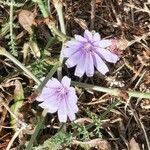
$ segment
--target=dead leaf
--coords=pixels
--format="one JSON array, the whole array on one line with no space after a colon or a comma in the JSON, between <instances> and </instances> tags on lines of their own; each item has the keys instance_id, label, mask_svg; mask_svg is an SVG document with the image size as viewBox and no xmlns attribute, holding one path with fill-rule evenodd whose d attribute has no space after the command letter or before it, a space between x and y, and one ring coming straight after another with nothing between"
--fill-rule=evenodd
<instances>
[{"instance_id":1,"label":"dead leaf","mask_svg":"<svg viewBox=\"0 0 150 150\"><path fill-rule=\"evenodd\" d=\"M32 25L36 25L35 21L35 17L36 17L35 13L32 12L27 10L23 10L19 13L18 18L19 22L23 28L27 31L28 31L29 34L32 34L32 28L31 27Z\"/></svg>"},{"instance_id":2,"label":"dead leaf","mask_svg":"<svg viewBox=\"0 0 150 150\"><path fill-rule=\"evenodd\" d=\"M25 64L26 60L26 59L28 55L29 47L29 43L27 42L28 43L24 43L23 48L23 58Z\"/></svg>"},{"instance_id":3,"label":"dead leaf","mask_svg":"<svg viewBox=\"0 0 150 150\"><path fill-rule=\"evenodd\" d=\"M32 41L30 41L29 44L31 50L35 58L40 58L41 54L40 50L36 42Z\"/></svg>"},{"instance_id":4,"label":"dead leaf","mask_svg":"<svg viewBox=\"0 0 150 150\"><path fill-rule=\"evenodd\" d=\"M24 91L22 85L22 84L19 80L15 80L15 84L14 95L14 104L12 104L10 108L11 108L12 113L16 115L16 117L19 117L20 116L19 111L19 110L23 104L24 98ZM18 121L11 113L11 120L10 122L12 127L14 127L15 132L17 129L18 122L16 121Z\"/></svg>"},{"instance_id":5,"label":"dead leaf","mask_svg":"<svg viewBox=\"0 0 150 150\"><path fill-rule=\"evenodd\" d=\"M74 18L75 22L80 25L81 28L85 30L88 29L86 21L82 19L78 18Z\"/></svg>"},{"instance_id":6,"label":"dead leaf","mask_svg":"<svg viewBox=\"0 0 150 150\"><path fill-rule=\"evenodd\" d=\"M86 123L92 123L93 122L92 119L88 118L81 118L77 119L73 122L77 124L84 125Z\"/></svg>"},{"instance_id":7,"label":"dead leaf","mask_svg":"<svg viewBox=\"0 0 150 150\"><path fill-rule=\"evenodd\" d=\"M30 50L31 50L31 52L35 58L40 58L41 54L40 50L36 42L32 41L29 42L25 43L24 42L23 48L23 52L24 64L26 61L26 59L28 55Z\"/></svg>"},{"instance_id":8,"label":"dead leaf","mask_svg":"<svg viewBox=\"0 0 150 150\"><path fill-rule=\"evenodd\" d=\"M130 150L140 150L139 144L136 142L134 138L132 138L129 143Z\"/></svg>"},{"instance_id":9,"label":"dead leaf","mask_svg":"<svg viewBox=\"0 0 150 150\"><path fill-rule=\"evenodd\" d=\"M81 145L80 146L88 149L91 148L97 148L99 150L111 150L111 147L109 143L107 143L109 142L105 140L100 138L96 138L98 139L95 139L85 142L80 141L76 140L73 141L73 144L77 145Z\"/></svg>"}]
</instances>

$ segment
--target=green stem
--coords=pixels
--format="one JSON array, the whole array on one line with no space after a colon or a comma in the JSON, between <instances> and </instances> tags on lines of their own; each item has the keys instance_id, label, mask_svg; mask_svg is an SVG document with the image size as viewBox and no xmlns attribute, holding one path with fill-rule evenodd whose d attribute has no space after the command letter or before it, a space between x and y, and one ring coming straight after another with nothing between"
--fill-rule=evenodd
<instances>
[{"instance_id":1,"label":"green stem","mask_svg":"<svg viewBox=\"0 0 150 150\"><path fill-rule=\"evenodd\" d=\"M64 24L63 10L63 5L61 1L59 0L53 0L54 5L58 15L60 26L62 33L66 34L65 23Z\"/></svg>"},{"instance_id":2,"label":"green stem","mask_svg":"<svg viewBox=\"0 0 150 150\"><path fill-rule=\"evenodd\" d=\"M33 146L34 141L35 141L38 134L43 125L45 116L47 115L47 110L44 109L42 113L42 115L39 119L37 123L37 125L33 134L32 135L30 140L25 150L31 150Z\"/></svg>"},{"instance_id":3,"label":"green stem","mask_svg":"<svg viewBox=\"0 0 150 150\"><path fill-rule=\"evenodd\" d=\"M121 90L117 88L112 89L112 88L101 87L99 86L95 86L91 84L89 84L77 82L72 81L72 85L87 89L96 91L101 92L107 93L111 95L124 97L125 98L129 97L127 96L132 97L143 98L150 99L150 93L145 93L138 91L131 91Z\"/></svg>"},{"instance_id":4,"label":"green stem","mask_svg":"<svg viewBox=\"0 0 150 150\"><path fill-rule=\"evenodd\" d=\"M10 31L10 40L12 52L13 55L18 56L18 54L15 48L15 44L14 41L15 43L14 39L13 28L13 6L14 0L11 0L10 11L9 25Z\"/></svg>"},{"instance_id":5,"label":"green stem","mask_svg":"<svg viewBox=\"0 0 150 150\"><path fill-rule=\"evenodd\" d=\"M62 33L66 35L66 31L65 26L63 14L63 5L61 0L53 0L53 3L57 12L59 20L61 31ZM59 66L57 72L58 80L60 80L62 79L62 65L60 67ZM60 59L61 64L63 63L63 60L61 60L62 57L61 56L62 55L63 43L62 44L62 48L60 54L60 58L59 61Z\"/></svg>"},{"instance_id":6,"label":"green stem","mask_svg":"<svg viewBox=\"0 0 150 150\"><path fill-rule=\"evenodd\" d=\"M0 47L0 55L3 55L8 58L14 63L18 66L29 76L39 85L41 82L35 77L37 76L35 76L22 64L14 57L8 52L4 49L6 48Z\"/></svg>"},{"instance_id":7,"label":"green stem","mask_svg":"<svg viewBox=\"0 0 150 150\"><path fill-rule=\"evenodd\" d=\"M57 29L55 26L55 25L54 21L50 21L46 22L48 26L52 33L53 33L59 37L60 37L61 42L62 41L66 41L69 37L68 37ZM41 11L44 18L48 18L49 16L48 12L45 6L44 5L42 0L34 0L32 1L37 2L38 6L39 6L40 10Z\"/></svg>"},{"instance_id":8,"label":"green stem","mask_svg":"<svg viewBox=\"0 0 150 150\"><path fill-rule=\"evenodd\" d=\"M41 12L42 12L43 17L45 18L49 17L49 15L48 11L45 6L42 0L34 0L32 1L37 2Z\"/></svg>"},{"instance_id":9,"label":"green stem","mask_svg":"<svg viewBox=\"0 0 150 150\"><path fill-rule=\"evenodd\" d=\"M43 88L46 84L51 77L52 79L52 77L57 70L60 65L61 65L59 61L58 63L56 63L52 69L50 71L45 78L38 87L37 90L37 92L41 92Z\"/></svg>"},{"instance_id":10,"label":"green stem","mask_svg":"<svg viewBox=\"0 0 150 150\"><path fill-rule=\"evenodd\" d=\"M54 24L54 22L48 22L47 24L49 28L54 34L58 36L60 41L64 42L68 39L70 38L64 34L57 29Z\"/></svg>"}]
</instances>

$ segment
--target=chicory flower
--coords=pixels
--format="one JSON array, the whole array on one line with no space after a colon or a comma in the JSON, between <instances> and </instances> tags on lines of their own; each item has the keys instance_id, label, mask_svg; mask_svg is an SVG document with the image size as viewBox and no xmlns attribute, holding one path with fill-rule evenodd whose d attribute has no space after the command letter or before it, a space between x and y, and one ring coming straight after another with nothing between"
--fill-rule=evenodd
<instances>
[{"instance_id":1,"label":"chicory flower","mask_svg":"<svg viewBox=\"0 0 150 150\"><path fill-rule=\"evenodd\" d=\"M75 35L75 38L65 43L65 48L63 48L62 52L62 56L63 58L67 58L66 63L67 67L70 68L76 66L75 72L75 76L82 77L84 74L85 72L88 77L92 77L94 74L94 67L101 73L104 75L109 71L109 70L106 64L105 65L105 61L112 63L116 63L119 59L118 55L117 55L109 50L112 44L112 40L106 39L101 39L100 34L96 32L91 32L87 30L85 30L84 35L83 37L79 35Z\"/></svg>"},{"instance_id":2,"label":"chicory flower","mask_svg":"<svg viewBox=\"0 0 150 150\"><path fill-rule=\"evenodd\" d=\"M58 112L58 118L60 122L66 122L67 120L67 115L72 122L75 118L75 112L76 114L78 110L77 103L77 99L78 99L76 95L75 89L72 87L70 87L71 81L71 79L66 76L64 76L61 81L61 82L59 81L55 78L50 79L47 83L43 89L41 93L37 98L37 101L43 102L42 103L38 105L45 109L47 109L49 113L53 113Z\"/></svg>"}]
</instances>

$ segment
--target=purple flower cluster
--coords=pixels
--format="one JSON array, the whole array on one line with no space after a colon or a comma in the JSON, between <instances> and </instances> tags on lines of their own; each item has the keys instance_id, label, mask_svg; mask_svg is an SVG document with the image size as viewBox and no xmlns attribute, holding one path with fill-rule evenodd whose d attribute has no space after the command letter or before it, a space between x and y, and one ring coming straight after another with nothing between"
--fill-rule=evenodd
<instances>
[{"instance_id":1,"label":"purple flower cluster","mask_svg":"<svg viewBox=\"0 0 150 150\"><path fill-rule=\"evenodd\" d=\"M87 30L85 30L84 35L84 37L83 37L79 35L75 35L75 39L73 39L70 41L66 42L65 46L66 46L62 51L62 56L66 58L68 58L66 62L67 67L70 68L76 66L75 73L76 76L81 77L82 77L85 72L88 77L92 77L94 74L94 67L100 72L104 75L109 71L109 70L106 64L105 65L105 61L112 63L116 63L117 62L119 58L118 56L107 49L109 47L112 45L112 40L102 39L101 38L99 33L95 32L93 32L93 33Z\"/></svg>"}]
</instances>

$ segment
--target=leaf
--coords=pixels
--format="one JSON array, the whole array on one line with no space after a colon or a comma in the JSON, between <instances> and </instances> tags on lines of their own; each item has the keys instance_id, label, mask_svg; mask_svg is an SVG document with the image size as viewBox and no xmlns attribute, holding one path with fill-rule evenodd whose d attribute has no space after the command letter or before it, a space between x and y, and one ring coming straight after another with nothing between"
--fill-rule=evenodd
<instances>
[{"instance_id":1,"label":"leaf","mask_svg":"<svg viewBox=\"0 0 150 150\"><path fill-rule=\"evenodd\" d=\"M33 42L35 41L30 41L29 44L31 50L35 58L39 58L41 55L40 50L37 44L38 43Z\"/></svg>"},{"instance_id":2,"label":"leaf","mask_svg":"<svg viewBox=\"0 0 150 150\"><path fill-rule=\"evenodd\" d=\"M44 142L43 144L33 148L33 150L47 150L45 149L50 150L57 150L62 149L62 144L66 143L65 144L67 145L66 141L67 142L71 140L71 139L70 135L67 134L60 130L60 131L50 138L45 141ZM27 149L25 150L29 150L31 149Z\"/></svg>"},{"instance_id":3,"label":"leaf","mask_svg":"<svg viewBox=\"0 0 150 150\"><path fill-rule=\"evenodd\" d=\"M27 54L28 56L29 47L29 43L24 43L23 48L23 54L24 64L26 62Z\"/></svg>"},{"instance_id":4,"label":"leaf","mask_svg":"<svg viewBox=\"0 0 150 150\"><path fill-rule=\"evenodd\" d=\"M29 52L31 49L31 52L35 58L40 58L41 54L40 50L36 42L35 42L31 40L29 41L31 42L28 42L24 43L23 48L23 54L24 62L25 62Z\"/></svg>"},{"instance_id":5,"label":"leaf","mask_svg":"<svg viewBox=\"0 0 150 150\"><path fill-rule=\"evenodd\" d=\"M14 97L14 102L17 102L23 99L24 99L24 93L22 85L20 81L19 80L15 80L15 84Z\"/></svg>"},{"instance_id":6,"label":"leaf","mask_svg":"<svg viewBox=\"0 0 150 150\"><path fill-rule=\"evenodd\" d=\"M111 147L109 143L107 143L109 142L105 140L100 138L96 138L98 139L94 139L89 141L84 142L75 140L74 139L73 144L78 145L79 145L83 148L85 149L96 148L99 150L111 150Z\"/></svg>"},{"instance_id":7,"label":"leaf","mask_svg":"<svg viewBox=\"0 0 150 150\"><path fill-rule=\"evenodd\" d=\"M79 24L81 28L85 30L88 29L86 21L82 19L78 18L74 18L75 22Z\"/></svg>"},{"instance_id":8,"label":"leaf","mask_svg":"<svg viewBox=\"0 0 150 150\"><path fill-rule=\"evenodd\" d=\"M35 13L32 12L27 10L23 10L19 13L18 18L19 22L23 28L27 31L28 31L29 34L32 34L32 30L31 26L34 25L36 25L35 20L35 15L36 17Z\"/></svg>"},{"instance_id":9,"label":"leaf","mask_svg":"<svg viewBox=\"0 0 150 150\"><path fill-rule=\"evenodd\" d=\"M34 141L35 141L40 130L43 126L44 122L44 117L45 119L46 114L44 115L39 118L38 119L38 120L34 133L33 133L29 142L25 150L31 150L33 146Z\"/></svg>"},{"instance_id":10,"label":"leaf","mask_svg":"<svg viewBox=\"0 0 150 150\"><path fill-rule=\"evenodd\" d=\"M139 144L136 142L134 138L132 138L129 143L130 150L140 150Z\"/></svg>"},{"instance_id":11,"label":"leaf","mask_svg":"<svg viewBox=\"0 0 150 150\"><path fill-rule=\"evenodd\" d=\"M12 108L10 108L14 115L15 114L18 118L19 114L19 110L23 104L24 97L24 93L22 85L20 81L19 80L15 80L15 84L14 97L14 104L10 107ZM14 128L15 131L17 128L17 122L16 118L14 118L11 114L11 124Z\"/></svg>"}]
</instances>

